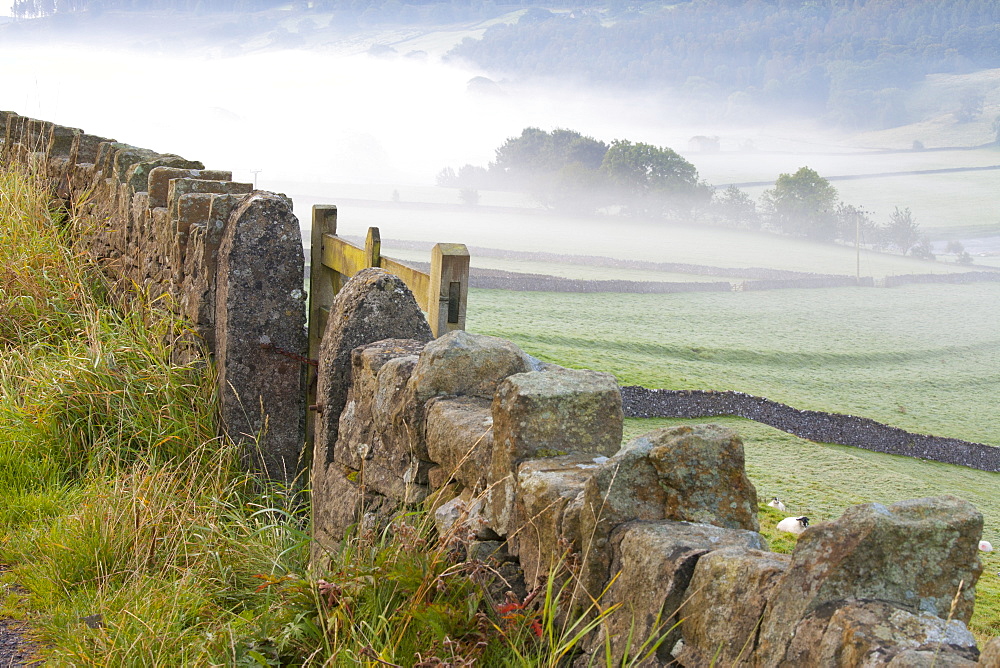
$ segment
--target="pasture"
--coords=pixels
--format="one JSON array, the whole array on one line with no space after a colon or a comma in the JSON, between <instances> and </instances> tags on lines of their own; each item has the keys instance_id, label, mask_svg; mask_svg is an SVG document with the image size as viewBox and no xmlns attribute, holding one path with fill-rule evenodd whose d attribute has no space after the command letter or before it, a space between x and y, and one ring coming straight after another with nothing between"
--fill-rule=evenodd
<instances>
[{"instance_id":1,"label":"pasture","mask_svg":"<svg viewBox=\"0 0 1000 668\"><path fill-rule=\"evenodd\" d=\"M572 367L612 372L622 384L636 384L654 388L735 390L766 397L798 408L860 415L911 431L964 439L1000 446L1000 423L994 418L1000 385L1000 316L992 306L1000 297L1000 284L919 285L888 289L848 288L731 293L692 293L668 295L520 293L470 290L468 330L511 339L532 355Z\"/></svg>"},{"instance_id":2,"label":"pasture","mask_svg":"<svg viewBox=\"0 0 1000 668\"><path fill-rule=\"evenodd\" d=\"M995 418L1000 376L995 362L1000 356L1000 330L994 304L1000 296L1000 284L979 284L964 286L921 285L889 289L782 290L752 293L696 293L669 295L550 294L471 290L467 327L472 331L510 338L532 355L564 365L612 372L621 383L681 389L732 389L764 396L799 408L857 414L913 431L1000 445L1000 424ZM774 495L785 500L789 513L809 515L814 521L837 519L849 505L953 494L972 502L984 515L984 538L1000 545L1000 474L805 440L768 426L737 418L708 418L696 420L626 419L625 440L658 427L685 422L719 422L736 430L744 440L748 472L762 503ZM1000 633L1000 553L982 554L984 570L977 589L977 607L971 626L981 641ZM762 530L776 550L789 551L793 543L772 531L779 514L765 507L761 512Z\"/></svg>"}]
</instances>

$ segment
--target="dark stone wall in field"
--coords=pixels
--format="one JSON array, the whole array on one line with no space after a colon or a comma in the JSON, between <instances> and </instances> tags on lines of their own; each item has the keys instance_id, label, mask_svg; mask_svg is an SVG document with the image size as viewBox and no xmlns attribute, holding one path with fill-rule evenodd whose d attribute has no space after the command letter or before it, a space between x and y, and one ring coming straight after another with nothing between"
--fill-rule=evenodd
<instances>
[{"instance_id":1,"label":"dark stone wall in field","mask_svg":"<svg viewBox=\"0 0 1000 668\"><path fill-rule=\"evenodd\" d=\"M764 423L800 437L819 442L847 445L884 453L914 457L975 468L983 471L1000 472L1000 448L961 440L913 433L865 418L848 415L799 410L768 399L730 391L668 390L626 386L622 388L623 408L627 417L666 417L689 418L732 415Z\"/></svg>"}]
</instances>

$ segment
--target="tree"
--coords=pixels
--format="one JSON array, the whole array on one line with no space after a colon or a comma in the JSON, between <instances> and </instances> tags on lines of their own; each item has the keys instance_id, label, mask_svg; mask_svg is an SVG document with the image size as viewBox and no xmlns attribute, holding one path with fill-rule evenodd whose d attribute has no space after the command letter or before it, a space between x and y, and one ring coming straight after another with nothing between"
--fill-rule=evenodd
<instances>
[{"instance_id":1,"label":"tree","mask_svg":"<svg viewBox=\"0 0 1000 668\"><path fill-rule=\"evenodd\" d=\"M579 164L588 169L596 169L600 167L608 147L605 143L572 130L556 129L550 133L533 127L524 129L519 137L508 138L496 151L496 158L490 166L491 171L499 172L516 180L529 182L542 174L552 174L570 165Z\"/></svg>"},{"instance_id":2,"label":"tree","mask_svg":"<svg viewBox=\"0 0 1000 668\"><path fill-rule=\"evenodd\" d=\"M911 211L908 207L903 209L896 207L890 217L889 222L884 229L885 236L891 245L905 255L913 249L920 239L919 227L914 220Z\"/></svg>"},{"instance_id":3,"label":"tree","mask_svg":"<svg viewBox=\"0 0 1000 668\"><path fill-rule=\"evenodd\" d=\"M786 233L821 240L832 240L837 235L837 219L835 213L838 196L836 189L815 171L807 167L802 167L794 174L781 174L776 181L775 188L765 191L762 197L764 211L772 226Z\"/></svg>"},{"instance_id":4,"label":"tree","mask_svg":"<svg viewBox=\"0 0 1000 668\"><path fill-rule=\"evenodd\" d=\"M928 260L935 260L936 258L931 245L930 239L926 236L920 238L919 242L910 249L910 254L915 257Z\"/></svg>"},{"instance_id":5,"label":"tree","mask_svg":"<svg viewBox=\"0 0 1000 668\"><path fill-rule=\"evenodd\" d=\"M866 239L870 243L875 243L877 238L876 225L872 219L870 213L861 207L840 202L836 207L837 237L843 240L857 240Z\"/></svg>"},{"instance_id":6,"label":"tree","mask_svg":"<svg viewBox=\"0 0 1000 668\"><path fill-rule=\"evenodd\" d=\"M614 140L603 159L602 170L620 202L636 213L661 214L665 209L678 212L709 200L711 196L711 189L698 179L698 173L694 166L670 148L622 140Z\"/></svg>"},{"instance_id":7,"label":"tree","mask_svg":"<svg viewBox=\"0 0 1000 668\"><path fill-rule=\"evenodd\" d=\"M714 193L713 207L722 223L728 227L756 230L760 228L760 219L755 202L748 194L734 185L730 185L720 195L718 192Z\"/></svg>"},{"instance_id":8,"label":"tree","mask_svg":"<svg viewBox=\"0 0 1000 668\"><path fill-rule=\"evenodd\" d=\"M457 186L457 175L454 169L450 167L444 167L436 176L436 185L443 187L453 187Z\"/></svg>"},{"instance_id":9,"label":"tree","mask_svg":"<svg viewBox=\"0 0 1000 668\"><path fill-rule=\"evenodd\" d=\"M519 137L510 137L496 152L496 158L490 166L490 173L496 181L528 190L542 205L579 212L590 212L598 205L602 188L598 171L608 150L607 144L572 130L558 129L549 132L530 127L524 129Z\"/></svg>"},{"instance_id":10,"label":"tree","mask_svg":"<svg viewBox=\"0 0 1000 668\"><path fill-rule=\"evenodd\" d=\"M459 198L462 203L469 206L474 206L478 204L480 200L480 195L477 189L471 188L462 188L459 192Z\"/></svg>"},{"instance_id":11,"label":"tree","mask_svg":"<svg viewBox=\"0 0 1000 668\"><path fill-rule=\"evenodd\" d=\"M995 136L994 143L1000 145L1000 116L997 116L994 120L992 124L992 129Z\"/></svg>"},{"instance_id":12,"label":"tree","mask_svg":"<svg viewBox=\"0 0 1000 668\"><path fill-rule=\"evenodd\" d=\"M960 123L965 123L973 121L980 116L983 110L985 98L983 94L979 92L968 92L961 98L959 107L954 113L956 120Z\"/></svg>"}]
</instances>

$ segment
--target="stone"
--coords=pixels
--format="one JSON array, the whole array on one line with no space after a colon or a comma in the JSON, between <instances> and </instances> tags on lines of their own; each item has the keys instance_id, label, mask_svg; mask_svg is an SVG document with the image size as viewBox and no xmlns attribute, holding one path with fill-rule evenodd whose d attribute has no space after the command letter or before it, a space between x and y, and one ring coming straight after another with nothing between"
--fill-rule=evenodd
<instances>
[{"instance_id":1,"label":"stone","mask_svg":"<svg viewBox=\"0 0 1000 668\"><path fill-rule=\"evenodd\" d=\"M286 200L267 193L256 193L244 199L227 225L218 256L215 338L221 422L229 437L244 444L244 464L270 478L291 482L300 473L300 456L304 438L304 377L302 357L306 354L304 272L304 259L299 225Z\"/></svg>"},{"instance_id":2,"label":"stone","mask_svg":"<svg viewBox=\"0 0 1000 668\"><path fill-rule=\"evenodd\" d=\"M359 528L360 523L370 528L382 525L390 518L395 510L395 505L384 497L368 492L356 480L356 474L338 465L332 465L320 471L313 471L312 476L313 483L325 491L324 503L312 505L312 533L310 566L316 572L322 573L328 566L330 559L352 528Z\"/></svg>"},{"instance_id":3,"label":"stone","mask_svg":"<svg viewBox=\"0 0 1000 668\"><path fill-rule=\"evenodd\" d=\"M375 418L380 374L396 358L414 358L423 346L423 342L411 339L386 339L356 348L352 352L351 386L341 418L333 456L336 462L361 472L360 481L369 488L401 503L417 503L427 495L427 471L432 464L413 449L408 430L382 429L386 422ZM389 373L393 375L398 367L390 367ZM405 380L397 385L405 388Z\"/></svg>"},{"instance_id":4,"label":"stone","mask_svg":"<svg viewBox=\"0 0 1000 668\"><path fill-rule=\"evenodd\" d=\"M683 522L659 521L634 521L618 526L610 538L613 549L612 569L617 575L600 598L602 609L620 606L608 615L592 643L593 649L603 648L606 642L610 644L613 665L623 665L645 654L655 654L658 660L668 663L673 658L670 653L681 633L679 625L682 606L689 592L689 585L699 560L711 551L727 548L747 550L766 550L765 540L756 532ZM653 653L653 647L658 640L660 645Z\"/></svg>"},{"instance_id":5,"label":"stone","mask_svg":"<svg viewBox=\"0 0 1000 668\"><path fill-rule=\"evenodd\" d=\"M982 569L978 556L978 542L982 534L983 516L969 503L952 495L899 502L889 506L873 503L850 507L838 520L811 525L799 538L788 570L776 587L761 629L759 654L763 665L778 665L782 662L799 621L824 604L851 599L877 599L917 614L923 612L968 623L973 609L976 584Z\"/></svg>"},{"instance_id":6,"label":"stone","mask_svg":"<svg viewBox=\"0 0 1000 668\"><path fill-rule=\"evenodd\" d=\"M180 296L181 312L195 327L195 332L204 342L210 352L215 350L215 302L219 248L223 237L223 232L231 215L243 197L228 195L210 195L211 201L208 218L203 225L193 223L189 232L187 247L184 257ZM166 209L160 208L161 214Z\"/></svg>"},{"instance_id":7,"label":"stone","mask_svg":"<svg viewBox=\"0 0 1000 668\"><path fill-rule=\"evenodd\" d=\"M333 462L338 434L341 413L346 405L352 370L351 353L354 348L385 339L412 339L423 342L430 341L432 333L410 290L401 279L378 268L370 268L362 271L348 281L334 299L321 344L317 390L317 404L320 409L316 418L314 466L326 466Z\"/></svg>"},{"instance_id":8,"label":"stone","mask_svg":"<svg viewBox=\"0 0 1000 668\"><path fill-rule=\"evenodd\" d=\"M479 491L483 489L492 451L493 439L491 402L484 397L433 397L425 406L426 419L425 433L426 447L430 460L442 467L445 474L470 489Z\"/></svg>"},{"instance_id":9,"label":"stone","mask_svg":"<svg viewBox=\"0 0 1000 668\"><path fill-rule=\"evenodd\" d=\"M465 490L462 494L441 505L434 513L434 520L439 536L447 541L448 537L453 537L464 543L469 543L479 540L491 541L497 537L489 530L483 512L484 505L481 497L472 495L469 490Z\"/></svg>"},{"instance_id":10,"label":"stone","mask_svg":"<svg viewBox=\"0 0 1000 668\"><path fill-rule=\"evenodd\" d=\"M411 379L415 398L421 403L437 395L470 395L492 399L498 385L508 376L530 370L530 360L514 343L499 338L474 334L461 330L454 330L426 345Z\"/></svg>"},{"instance_id":11,"label":"stone","mask_svg":"<svg viewBox=\"0 0 1000 668\"><path fill-rule=\"evenodd\" d=\"M612 457L598 467L585 487L581 517L581 535L585 537L583 585L593 594L598 593L611 574L607 539L614 527L629 520L666 520L698 522L727 528L757 531L759 527L756 511L756 490L745 474L742 440L731 430L714 424L662 428L633 439Z\"/></svg>"},{"instance_id":12,"label":"stone","mask_svg":"<svg viewBox=\"0 0 1000 668\"><path fill-rule=\"evenodd\" d=\"M582 506L574 501L579 497L597 465L592 454L573 454L564 456L527 460L519 465L516 477L514 518L512 527L507 534L512 553L518 556L528 585L535 586L544 583L551 573L555 573L570 556L570 552L578 552L581 539L579 532L579 511Z\"/></svg>"},{"instance_id":13,"label":"stone","mask_svg":"<svg viewBox=\"0 0 1000 668\"><path fill-rule=\"evenodd\" d=\"M68 158L72 156L76 138L82 131L78 129L57 125L53 125L50 132L48 147L47 151L50 158L57 157L61 157Z\"/></svg>"},{"instance_id":14,"label":"stone","mask_svg":"<svg viewBox=\"0 0 1000 668\"><path fill-rule=\"evenodd\" d=\"M92 164L96 166L98 153L102 144L111 143L115 143L116 140L83 133L76 139L77 149L77 164Z\"/></svg>"},{"instance_id":15,"label":"stone","mask_svg":"<svg viewBox=\"0 0 1000 668\"><path fill-rule=\"evenodd\" d=\"M586 370L573 370L557 367L542 371L534 371L512 375L499 384L492 403L494 439L489 478L491 512L496 528L502 535L507 533L514 504L514 472L519 461L529 458L562 455L570 453L587 453L598 456L610 456L619 450L622 438L623 418L619 385L611 374Z\"/></svg>"},{"instance_id":16,"label":"stone","mask_svg":"<svg viewBox=\"0 0 1000 668\"><path fill-rule=\"evenodd\" d=\"M149 178L151 171L157 167L170 167L187 171L204 169L204 165L199 161L192 161L176 156L163 156L153 160L134 163L128 168L125 181L132 193L149 192Z\"/></svg>"},{"instance_id":17,"label":"stone","mask_svg":"<svg viewBox=\"0 0 1000 668\"><path fill-rule=\"evenodd\" d=\"M751 665L756 647L757 630L772 590L788 566L790 556L755 549L725 548L710 552L699 559L688 587L688 597L681 607L683 650L677 658L682 665L691 668L707 668L713 665L728 666Z\"/></svg>"},{"instance_id":18,"label":"stone","mask_svg":"<svg viewBox=\"0 0 1000 668\"><path fill-rule=\"evenodd\" d=\"M957 620L947 621L926 612L915 614L883 601L865 600L830 601L811 611L795 628L793 638L782 660L774 665L791 666L881 666L913 667L930 665L974 668L979 653L973 636L964 623Z\"/></svg>"},{"instance_id":19,"label":"stone","mask_svg":"<svg viewBox=\"0 0 1000 668\"><path fill-rule=\"evenodd\" d=\"M981 668L1000 668L1000 637L994 637L987 642L981 649L978 665Z\"/></svg>"},{"instance_id":20,"label":"stone","mask_svg":"<svg viewBox=\"0 0 1000 668\"><path fill-rule=\"evenodd\" d=\"M228 171L191 169L162 166L158 166L149 171L147 181L150 208L164 208L168 206L168 193L170 181L174 179L183 178L204 179L218 181L229 181L232 177L232 173Z\"/></svg>"},{"instance_id":21,"label":"stone","mask_svg":"<svg viewBox=\"0 0 1000 668\"><path fill-rule=\"evenodd\" d=\"M174 221L178 221L179 214L180 200L186 196L194 194L216 194L245 195L251 193L253 189L252 184L235 182L224 180L209 180L200 176L195 178L181 177L168 179L166 204L169 218ZM180 234L186 234L186 230L182 230L179 226L175 231Z\"/></svg>"},{"instance_id":22,"label":"stone","mask_svg":"<svg viewBox=\"0 0 1000 668\"><path fill-rule=\"evenodd\" d=\"M424 440L424 426L420 416L422 415L421 407L415 402L409 390L408 383L418 360L418 354L411 354L393 358L387 361L378 372L372 408L372 418L376 427L380 430L383 439L393 447L406 450L415 458L425 462L431 462ZM411 348L416 353L423 347L423 341Z\"/></svg>"}]
</instances>

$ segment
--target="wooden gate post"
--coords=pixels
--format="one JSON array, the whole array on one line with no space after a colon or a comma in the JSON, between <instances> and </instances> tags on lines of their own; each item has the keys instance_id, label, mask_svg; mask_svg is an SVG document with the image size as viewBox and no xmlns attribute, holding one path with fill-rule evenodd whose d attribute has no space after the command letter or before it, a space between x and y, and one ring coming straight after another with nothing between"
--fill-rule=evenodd
<instances>
[{"instance_id":1,"label":"wooden gate post","mask_svg":"<svg viewBox=\"0 0 1000 668\"><path fill-rule=\"evenodd\" d=\"M318 359L321 339L326 322L326 313L341 285L341 277L339 273L325 266L323 262L323 234L337 235L337 205L313 205L310 254L309 307L308 330L308 357L313 360ZM316 388L317 368L310 365L307 370L307 408L316 404ZM306 437L307 447L313 443L314 422L311 412L306 415Z\"/></svg>"},{"instance_id":2,"label":"wooden gate post","mask_svg":"<svg viewBox=\"0 0 1000 668\"><path fill-rule=\"evenodd\" d=\"M428 295L428 321L436 338L453 330L465 328L470 257L465 244L437 243L432 250L430 276L430 285Z\"/></svg>"}]
</instances>

